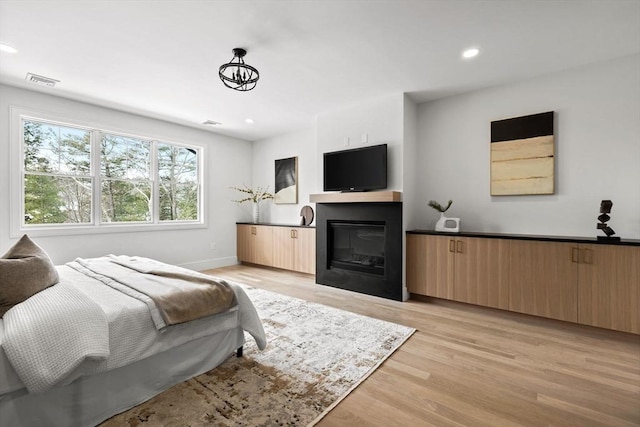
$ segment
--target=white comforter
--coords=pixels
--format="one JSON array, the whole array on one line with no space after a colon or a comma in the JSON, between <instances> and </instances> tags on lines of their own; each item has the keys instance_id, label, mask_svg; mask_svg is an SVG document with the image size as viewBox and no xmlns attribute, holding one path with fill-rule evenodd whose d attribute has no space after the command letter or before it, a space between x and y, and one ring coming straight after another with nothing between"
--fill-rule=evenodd
<instances>
[{"instance_id":1,"label":"white comforter","mask_svg":"<svg viewBox=\"0 0 640 427\"><path fill-rule=\"evenodd\" d=\"M60 283L15 306L4 314L0 346L24 386L31 392L40 392L57 385L67 384L80 376L114 369L172 348L189 341L235 327L239 324L252 335L261 350L266 346L266 339L261 322L253 305L242 288L238 284L230 283L239 305L226 312L158 330L152 319L147 305L67 266L59 266ZM0 393L12 391L16 387L5 387Z\"/></svg>"}]
</instances>

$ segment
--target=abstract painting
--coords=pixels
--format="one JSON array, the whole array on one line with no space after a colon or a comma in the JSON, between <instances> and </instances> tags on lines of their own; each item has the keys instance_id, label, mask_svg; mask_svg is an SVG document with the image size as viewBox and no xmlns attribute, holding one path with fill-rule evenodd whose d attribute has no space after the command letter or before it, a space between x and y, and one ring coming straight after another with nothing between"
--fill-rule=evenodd
<instances>
[{"instance_id":1,"label":"abstract painting","mask_svg":"<svg viewBox=\"0 0 640 427\"><path fill-rule=\"evenodd\" d=\"M277 204L297 204L297 157L292 157L290 158L275 160L275 189L274 202Z\"/></svg>"},{"instance_id":2,"label":"abstract painting","mask_svg":"<svg viewBox=\"0 0 640 427\"><path fill-rule=\"evenodd\" d=\"M554 167L555 146L554 137L554 111L541 113L491 122L491 196L508 195L554 194Z\"/></svg>"}]
</instances>

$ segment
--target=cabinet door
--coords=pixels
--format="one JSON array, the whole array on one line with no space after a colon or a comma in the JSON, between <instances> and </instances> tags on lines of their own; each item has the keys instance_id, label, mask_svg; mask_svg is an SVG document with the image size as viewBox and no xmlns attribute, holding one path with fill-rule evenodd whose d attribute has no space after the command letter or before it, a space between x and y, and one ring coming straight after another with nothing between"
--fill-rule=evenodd
<instances>
[{"instance_id":1,"label":"cabinet door","mask_svg":"<svg viewBox=\"0 0 640 427\"><path fill-rule=\"evenodd\" d=\"M430 235L408 234L406 255L407 259L406 268L406 276L408 291L416 294L451 299L453 298L453 267L455 253L449 250L454 248L453 239L446 236L436 236Z\"/></svg>"},{"instance_id":2,"label":"cabinet door","mask_svg":"<svg viewBox=\"0 0 640 427\"><path fill-rule=\"evenodd\" d=\"M510 241L505 239L475 238L455 238L455 248L454 299L457 301L503 309L509 309L509 253Z\"/></svg>"},{"instance_id":3,"label":"cabinet door","mask_svg":"<svg viewBox=\"0 0 640 427\"><path fill-rule=\"evenodd\" d=\"M295 251L293 234L295 229L286 227L273 227L273 267L290 270L294 270L294 255Z\"/></svg>"},{"instance_id":4,"label":"cabinet door","mask_svg":"<svg viewBox=\"0 0 640 427\"><path fill-rule=\"evenodd\" d=\"M237 256L239 261L264 265L272 265L273 259L273 235L271 227L254 225L237 224Z\"/></svg>"},{"instance_id":5,"label":"cabinet door","mask_svg":"<svg viewBox=\"0 0 640 427\"><path fill-rule=\"evenodd\" d=\"M640 247L626 246L580 244L580 261L578 269L579 285L578 289L579 309L579 323L628 332L640 334Z\"/></svg>"},{"instance_id":6,"label":"cabinet door","mask_svg":"<svg viewBox=\"0 0 640 427\"><path fill-rule=\"evenodd\" d=\"M314 228L296 228L294 235L295 248L294 255L294 270L305 273L312 274L316 274L316 232Z\"/></svg>"},{"instance_id":7,"label":"cabinet door","mask_svg":"<svg viewBox=\"0 0 640 427\"><path fill-rule=\"evenodd\" d=\"M255 234L253 235L255 247L255 255L254 259L256 264L271 266L273 265L273 231L274 227L264 226L253 226L255 229Z\"/></svg>"},{"instance_id":8,"label":"cabinet door","mask_svg":"<svg viewBox=\"0 0 640 427\"><path fill-rule=\"evenodd\" d=\"M254 262L253 260L255 256L255 251L252 240L252 226L243 224L237 224L237 255L238 261L243 262Z\"/></svg>"},{"instance_id":9,"label":"cabinet door","mask_svg":"<svg viewBox=\"0 0 640 427\"><path fill-rule=\"evenodd\" d=\"M510 245L510 291L510 298L509 309L513 311L568 321L577 322L577 276L578 272L577 245L572 243L531 241L525 240L511 240Z\"/></svg>"}]
</instances>

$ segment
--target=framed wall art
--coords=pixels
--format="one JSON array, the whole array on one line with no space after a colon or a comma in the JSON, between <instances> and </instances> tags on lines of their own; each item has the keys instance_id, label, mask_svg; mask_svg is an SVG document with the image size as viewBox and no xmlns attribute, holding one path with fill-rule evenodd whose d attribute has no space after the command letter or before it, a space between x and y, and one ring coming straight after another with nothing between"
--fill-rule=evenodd
<instances>
[{"instance_id":1,"label":"framed wall art","mask_svg":"<svg viewBox=\"0 0 640 427\"><path fill-rule=\"evenodd\" d=\"M288 158L275 160L275 187L274 202L277 204L296 204L298 195L297 186L297 178L298 172L297 167L298 161L297 157Z\"/></svg>"},{"instance_id":2,"label":"framed wall art","mask_svg":"<svg viewBox=\"0 0 640 427\"><path fill-rule=\"evenodd\" d=\"M555 143L554 138L554 111L491 122L491 196L512 195L554 194Z\"/></svg>"}]
</instances>

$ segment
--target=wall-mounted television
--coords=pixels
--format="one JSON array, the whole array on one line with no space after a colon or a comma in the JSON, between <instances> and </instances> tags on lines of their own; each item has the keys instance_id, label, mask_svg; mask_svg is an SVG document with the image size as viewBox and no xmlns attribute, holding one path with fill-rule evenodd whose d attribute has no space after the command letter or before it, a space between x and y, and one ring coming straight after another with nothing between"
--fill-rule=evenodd
<instances>
[{"instance_id":1,"label":"wall-mounted television","mask_svg":"<svg viewBox=\"0 0 640 427\"><path fill-rule=\"evenodd\" d=\"M323 191L365 191L379 189L385 189L387 185L387 143L378 145L339 151L324 153L324 180Z\"/></svg>"}]
</instances>

